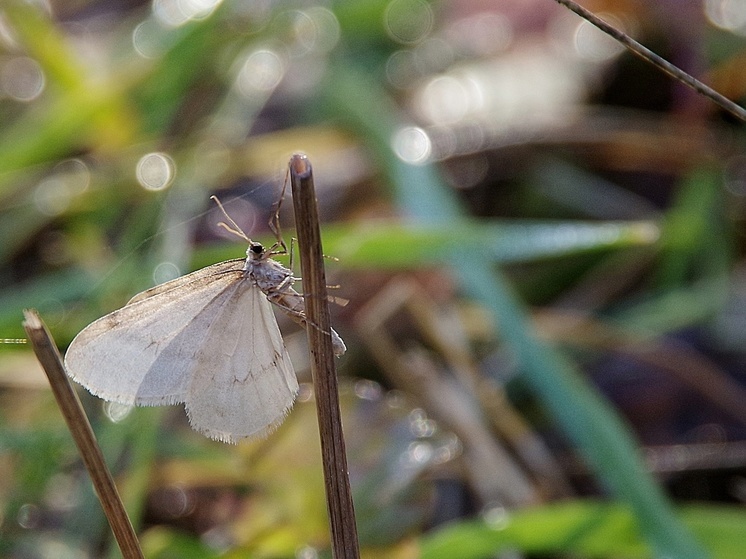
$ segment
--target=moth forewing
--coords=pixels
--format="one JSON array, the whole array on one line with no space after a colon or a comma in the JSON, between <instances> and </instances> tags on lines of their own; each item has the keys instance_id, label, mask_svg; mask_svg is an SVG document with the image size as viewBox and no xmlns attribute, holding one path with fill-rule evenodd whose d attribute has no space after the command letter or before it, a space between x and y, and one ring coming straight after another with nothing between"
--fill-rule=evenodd
<instances>
[{"instance_id":1,"label":"moth forewing","mask_svg":"<svg viewBox=\"0 0 746 559\"><path fill-rule=\"evenodd\" d=\"M134 296L128 301L128 305L153 296L197 282L203 281L208 282L212 281L216 275L225 273L238 272L242 271L244 267L246 258L238 258L217 263L195 271L185 275L160 284L141 292Z\"/></svg>"},{"instance_id":2,"label":"moth forewing","mask_svg":"<svg viewBox=\"0 0 746 559\"><path fill-rule=\"evenodd\" d=\"M222 307L221 315L206 332L200 350L196 356L185 406L190 422L195 429L212 438L230 443L246 437L265 435L281 423L293 405L298 389L298 383L270 304L259 289L252 285L252 289L236 291ZM219 325L231 325L225 329Z\"/></svg>"},{"instance_id":3,"label":"moth forewing","mask_svg":"<svg viewBox=\"0 0 746 559\"><path fill-rule=\"evenodd\" d=\"M167 291L132 303L97 320L80 332L69 346L65 358L68 374L92 393L107 400L126 404L159 405L183 402L188 384L186 374L190 365L189 360L196 350L197 339L186 340L190 333L197 334L196 325L209 318L205 315L218 309L208 304L241 279L241 271L233 274L223 274L200 277L186 288Z\"/></svg>"},{"instance_id":4,"label":"moth forewing","mask_svg":"<svg viewBox=\"0 0 746 559\"><path fill-rule=\"evenodd\" d=\"M242 438L263 435L281 422L292 406L299 386L270 305L261 290L248 278L243 270L235 271L235 262L224 262L170 282L161 289L149 290L124 307L92 323L72 341L65 358L68 374L94 394L108 400L126 404L153 405L185 403L190 422L196 430L212 438L226 442L236 442Z\"/></svg>"}]
</instances>

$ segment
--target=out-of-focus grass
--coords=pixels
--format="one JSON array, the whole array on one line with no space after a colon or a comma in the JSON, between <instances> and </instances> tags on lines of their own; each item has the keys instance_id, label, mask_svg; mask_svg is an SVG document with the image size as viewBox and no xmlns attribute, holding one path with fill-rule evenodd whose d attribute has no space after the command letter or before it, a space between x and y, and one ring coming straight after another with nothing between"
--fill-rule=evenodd
<instances>
[{"instance_id":1,"label":"out-of-focus grass","mask_svg":"<svg viewBox=\"0 0 746 559\"><path fill-rule=\"evenodd\" d=\"M657 269L656 288L647 299L619 309L614 319L627 326L634 326L638 332L654 336L690 326L715 315L726 302L729 288L734 242L727 230L726 210L722 188L721 172L706 163L686 177L675 201L663 222L661 245L662 249Z\"/></svg>"},{"instance_id":2,"label":"out-of-focus grass","mask_svg":"<svg viewBox=\"0 0 746 559\"><path fill-rule=\"evenodd\" d=\"M653 246L658 236L658 225L653 222L607 222L603 223L518 221L499 223L468 221L455 223L447 229L427 224L389 220L371 220L367 222L345 225L329 225L324 228L325 250L336 258L345 269L358 269L411 270L429 266L443 265L453 260L460 250L470 250L478 247L485 252L490 262L503 264L558 258L563 256ZM194 268L237 256L237 247L220 245L199 250L194 255Z\"/></svg>"},{"instance_id":3,"label":"out-of-focus grass","mask_svg":"<svg viewBox=\"0 0 746 559\"><path fill-rule=\"evenodd\" d=\"M565 554L584 557L624 557L630 559L646 559L658 557L640 537L639 526L633 514L627 509L616 504L577 501L557 504L513 514L498 509L481 521L466 522L452 527L446 527L423 538L421 559L444 559L457 556L463 559L493 558L498 549L515 550L531 554ZM719 559L735 559L740 557L746 544L746 536L742 530L743 512L735 508L726 508L698 506L688 506L680 509L679 514L684 524L712 553L712 557Z\"/></svg>"},{"instance_id":4,"label":"out-of-focus grass","mask_svg":"<svg viewBox=\"0 0 746 559\"><path fill-rule=\"evenodd\" d=\"M242 247L221 243L194 246L193 237L208 206L208 193L237 186L273 203L278 185L264 179L247 188L247 137L256 129L315 124L326 119L346 128L362 143L402 217L398 220L329 225L325 230L325 251L341 260L332 266L352 272L366 268L385 272L437 267L460 279L462 289L494 315L501 339L519 359L521 371L549 413L620 505L573 503L511 513L499 527L468 521L422 538L424 557L490 556L506 545L528 553L574 553L591 557L649 557L652 549L660 556L691 558L707 557L690 533L716 558L735 558L739 512L685 508L677 516L645 469L626 425L580 374L573 361L536 337L524 306L496 265L642 250L658 253L656 279L642 296L616 301L606 309L607 318L652 337L705 321L720 309L731 285L734 235L729 229L719 163L694 164L661 222L577 221L561 220L525 222L469 219L456 192L446 187L436 166L405 163L390 147L395 131L415 121L382 87L387 56L403 46L392 42L383 25L389 2L348 1L332 7L340 38L328 51L303 53L296 16L307 12L276 7L246 11L240 2L224 2L209 16L172 27L159 23L151 11L136 8L111 24L93 61L83 56L58 22L36 4L9 0L0 9L15 42L5 53L22 52L36 60L48 81L40 98L24 103L3 99L0 126L0 338L21 338L21 308L38 307L63 344L94 318L123 304L133 293L151 285L156 264L171 261L181 272L242 254ZM192 485L233 482L244 492L252 489L241 476L258 462L256 518L240 516L242 539L226 530L198 538L163 528L150 529L143 538L150 557L209 556L234 545L235 553L290 555L302 543L324 547L320 486L293 468L293 452L313 439L294 425L252 450L220 448L183 434L163 436L179 421L158 410L140 410L116 424L94 412L94 422L135 523L140 526L149 490L159 483ZM106 548L104 523L46 393L35 404L15 397L17 387L8 389L3 399L0 466L12 481L0 492L4 514L0 552L37 556L60 542L83 553ZM381 440L395 421L362 438L385 459L361 471L356 496L365 546L380 550L404 541L400 555L409 557L406 542L420 528L423 487L400 480L396 456L385 452L409 439ZM297 84L273 100L271 88L242 94L236 80L249 52L276 51ZM178 175L170 189L151 193L137 185L133 170L142 154L163 150L174 160ZM136 54L131 35L139 22L154 30L150 58ZM52 528L40 514L49 509L66 519L64 529ZM58 164L73 158L82 161L84 181ZM287 479L273 480L271 476L285 475L303 490L289 491ZM159 465L166 460L174 468L159 478ZM262 463L263 452L280 458ZM287 146L312 151L319 146ZM277 474L276 463L289 467Z\"/></svg>"},{"instance_id":5,"label":"out-of-focus grass","mask_svg":"<svg viewBox=\"0 0 746 559\"><path fill-rule=\"evenodd\" d=\"M450 268L468 292L493 313L495 321L502 325L501 335L516 355L529 382L564 430L580 448L594 470L616 497L629 505L656 553L662 555L696 559L707 555L676 518L670 505L646 470L628 428L605 401L580 375L578 370L562 355L538 339L532 331L526 313L500 274L492 268L488 250L476 242L452 253ZM366 77L345 66L341 66L333 89L329 89L330 105L347 108L347 115L368 133L371 147L378 150L380 157L389 160L396 159L387 140L393 136L398 124L390 115L385 93L375 88ZM431 168L425 166L407 167L400 164L389 166L389 177L403 210L420 222L446 227L463 219L463 211L446 193L446 188Z\"/></svg>"}]
</instances>

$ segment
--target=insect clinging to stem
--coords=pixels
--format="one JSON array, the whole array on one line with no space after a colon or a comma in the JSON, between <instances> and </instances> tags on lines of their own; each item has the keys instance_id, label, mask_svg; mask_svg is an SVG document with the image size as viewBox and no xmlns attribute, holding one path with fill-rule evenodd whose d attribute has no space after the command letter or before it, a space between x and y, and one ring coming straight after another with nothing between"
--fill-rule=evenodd
<instances>
[{"instance_id":1,"label":"insect clinging to stem","mask_svg":"<svg viewBox=\"0 0 746 559\"><path fill-rule=\"evenodd\" d=\"M278 241L269 249L248 237L227 213L221 203L213 197L230 224L220 225L248 242L246 257L218 263L149 289L135 296L124 307L97 320L81 331L72 342L64 358L68 374L96 396L122 404L151 406L184 403L190 423L194 429L216 440L233 443L243 438L265 435L281 423L293 405L298 389L296 376L272 310L273 305L304 328L315 327L306 319L304 299L292 286L296 279L291 270L271 257L288 252L279 234L277 211L270 225ZM346 351L345 344L335 331L331 330L333 350L338 357Z\"/></svg>"}]
</instances>

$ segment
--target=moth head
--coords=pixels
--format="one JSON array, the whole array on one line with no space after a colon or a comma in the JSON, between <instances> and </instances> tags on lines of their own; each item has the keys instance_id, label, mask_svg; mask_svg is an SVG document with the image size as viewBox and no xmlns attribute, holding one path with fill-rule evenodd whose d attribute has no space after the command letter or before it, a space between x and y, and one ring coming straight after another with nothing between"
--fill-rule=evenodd
<instances>
[{"instance_id":1,"label":"moth head","mask_svg":"<svg viewBox=\"0 0 746 559\"><path fill-rule=\"evenodd\" d=\"M247 256L249 260L260 260L266 256L266 250L262 244L258 242L251 241L247 250Z\"/></svg>"}]
</instances>

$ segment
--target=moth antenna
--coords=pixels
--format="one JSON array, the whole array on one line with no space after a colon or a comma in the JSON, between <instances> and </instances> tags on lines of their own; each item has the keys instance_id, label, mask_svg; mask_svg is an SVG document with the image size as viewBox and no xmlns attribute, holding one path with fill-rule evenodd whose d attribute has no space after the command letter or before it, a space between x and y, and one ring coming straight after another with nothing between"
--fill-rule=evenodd
<instances>
[{"instance_id":1,"label":"moth antenna","mask_svg":"<svg viewBox=\"0 0 746 559\"><path fill-rule=\"evenodd\" d=\"M230 216L226 211L217 196L213 195L210 198L215 201L218 206L223 214L225 216L232 226L232 227L221 221L217 225L223 228L227 231L247 241L247 242L251 242L251 240L243 231L240 227Z\"/></svg>"},{"instance_id":2,"label":"moth antenna","mask_svg":"<svg viewBox=\"0 0 746 559\"><path fill-rule=\"evenodd\" d=\"M217 223L217 226L222 228L231 233L247 241L248 243L252 241L240 230L235 229L230 227L225 223L221 221Z\"/></svg>"},{"instance_id":3,"label":"moth antenna","mask_svg":"<svg viewBox=\"0 0 746 559\"><path fill-rule=\"evenodd\" d=\"M287 169L279 199L278 200L275 211L268 224L271 231L274 235L276 239L275 247L282 247L282 252L278 252L278 254L282 254L287 253L287 248L281 233L280 220L280 209L285 196L286 189L289 178L289 169ZM292 246L291 248L291 257L292 255Z\"/></svg>"}]
</instances>

